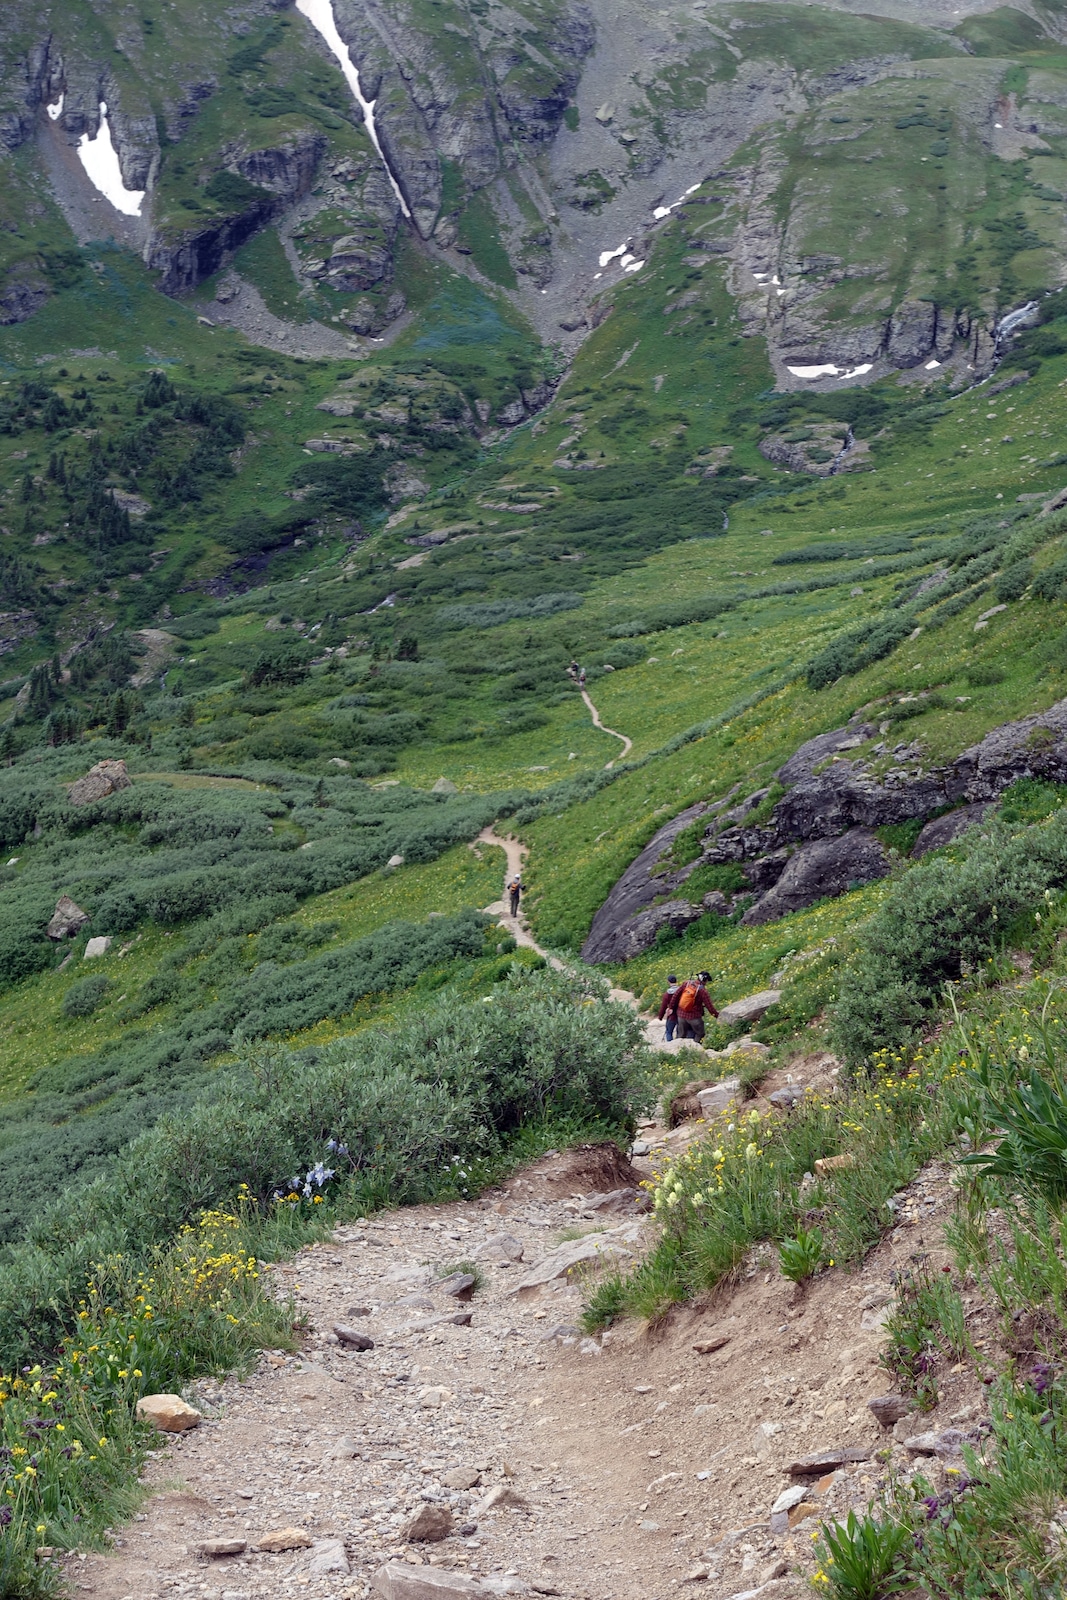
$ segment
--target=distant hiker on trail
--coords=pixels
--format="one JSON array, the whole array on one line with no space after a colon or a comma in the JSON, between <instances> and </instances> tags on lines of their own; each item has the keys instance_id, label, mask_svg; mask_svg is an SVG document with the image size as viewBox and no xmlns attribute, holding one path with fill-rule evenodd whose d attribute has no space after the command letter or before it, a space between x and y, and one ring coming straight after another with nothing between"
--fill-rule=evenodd
<instances>
[{"instance_id":1,"label":"distant hiker on trail","mask_svg":"<svg viewBox=\"0 0 1067 1600\"><path fill-rule=\"evenodd\" d=\"M578 662L573 659L567 669L567 673L573 680L577 681L580 670Z\"/></svg>"},{"instance_id":2,"label":"distant hiker on trail","mask_svg":"<svg viewBox=\"0 0 1067 1600\"><path fill-rule=\"evenodd\" d=\"M700 972L696 978L687 980L678 997L677 1010L678 1027L677 1036L682 1039L692 1040L698 1043L702 1042L705 1031L705 1012L714 1017L718 1017L718 1012L709 995L705 986L710 979L710 973Z\"/></svg>"},{"instance_id":3,"label":"distant hiker on trail","mask_svg":"<svg viewBox=\"0 0 1067 1600\"><path fill-rule=\"evenodd\" d=\"M516 874L508 881L507 888L510 904L510 913L512 917L517 917L519 911L520 897L525 888L520 875Z\"/></svg>"},{"instance_id":4,"label":"distant hiker on trail","mask_svg":"<svg viewBox=\"0 0 1067 1600\"><path fill-rule=\"evenodd\" d=\"M658 1015L659 1020L665 1021L665 1042L672 1042L678 1022L677 1011L682 988L675 974L669 974L667 981L668 986L661 999Z\"/></svg>"},{"instance_id":5,"label":"distant hiker on trail","mask_svg":"<svg viewBox=\"0 0 1067 1600\"><path fill-rule=\"evenodd\" d=\"M579 670L578 680L579 688L584 691L586 684L586 672L584 667Z\"/></svg>"}]
</instances>

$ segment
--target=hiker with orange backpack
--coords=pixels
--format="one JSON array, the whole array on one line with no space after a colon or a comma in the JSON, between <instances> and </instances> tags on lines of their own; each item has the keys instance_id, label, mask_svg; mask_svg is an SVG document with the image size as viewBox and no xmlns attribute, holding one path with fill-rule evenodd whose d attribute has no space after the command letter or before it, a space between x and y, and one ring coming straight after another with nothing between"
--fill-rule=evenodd
<instances>
[{"instance_id":1,"label":"hiker with orange backpack","mask_svg":"<svg viewBox=\"0 0 1067 1600\"><path fill-rule=\"evenodd\" d=\"M677 1038L702 1043L705 1031L705 1012L717 1018L718 1012L705 986L710 979L710 973L702 972L685 983L678 998L677 1011L678 1025Z\"/></svg>"}]
</instances>

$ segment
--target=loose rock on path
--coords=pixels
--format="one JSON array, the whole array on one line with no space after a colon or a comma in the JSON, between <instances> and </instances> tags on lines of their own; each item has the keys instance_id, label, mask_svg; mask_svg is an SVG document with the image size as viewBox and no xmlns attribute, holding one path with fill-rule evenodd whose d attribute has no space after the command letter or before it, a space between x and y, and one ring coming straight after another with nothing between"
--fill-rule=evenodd
<instances>
[{"instance_id":1,"label":"loose rock on path","mask_svg":"<svg viewBox=\"0 0 1067 1600\"><path fill-rule=\"evenodd\" d=\"M249 1379L198 1383L187 1395L204 1417L196 1430L163 1439L144 1476L150 1495L139 1518L117 1533L115 1552L67 1559L72 1587L93 1600L276 1600L302 1594L320 1600L460 1594L525 1593L602 1600L661 1600L691 1582L710 1600L760 1593L761 1600L802 1600L819 1519L863 1507L887 1471L943 1473L939 1455L917 1455L912 1435L954 1427L966 1433L983 1405L973 1374L947 1378L936 1413L902 1417L890 1434L866 1404L888 1387L877 1360L895 1271L939 1238L938 1215L952 1203L948 1170L934 1164L900 1200L895 1230L855 1277L828 1272L802 1298L775 1271L768 1251L753 1251L735 1292L708 1309L682 1308L656 1332L629 1323L593 1340L578 1332L585 1274L604 1259L626 1266L648 1247L656 1224L632 1204L632 1168L594 1147L546 1158L490 1197L445 1206L412 1208L346 1227L272 1271L279 1293L292 1294L308 1330L299 1356L267 1352ZM449 1294L457 1271L485 1281L466 1303ZM648 1143L670 1147L677 1133L647 1126ZM342 1336L352 1328L374 1344L355 1349ZM419 1571L448 1583L410 1587Z\"/></svg>"}]
</instances>

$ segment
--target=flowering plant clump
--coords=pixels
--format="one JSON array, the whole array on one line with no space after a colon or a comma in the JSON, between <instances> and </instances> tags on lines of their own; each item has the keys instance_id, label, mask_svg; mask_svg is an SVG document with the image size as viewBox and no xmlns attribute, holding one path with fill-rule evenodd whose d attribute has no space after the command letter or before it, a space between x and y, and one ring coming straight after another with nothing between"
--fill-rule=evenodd
<instances>
[{"instance_id":1,"label":"flowering plant clump","mask_svg":"<svg viewBox=\"0 0 1067 1600\"><path fill-rule=\"evenodd\" d=\"M172 1246L156 1253L147 1268L137 1270L119 1253L96 1263L76 1316L76 1329L52 1360L0 1378L0 1596L31 1600L56 1588L56 1572L34 1554L39 1547L65 1548L100 1542L103 1527L132 1512L137 1498L134 1480L152 1430L135 1419L135 1403L142 1394L176 1389L198 1372L239 1367L256 1349L285 1343L291 1332L291 1316L265 1293L260 1281L260 1264L243 1239L249 1217L215 1209L182 1229Z\"/></svg>"},{"instance_id":2,"label":"flowering plant clump","mask_svg":"<svg viewBox=\"0 0 1067 1600\"><path fill-rule=\"evenodd\" d=\"M298 1174L293 1176L286 1185L275 1190L273 1197L276 1204L298 1206L303 1201L309 1201L313 1204L321 1204L325 1200L322 1192L327 1182L337 1176L336 1168L328 1167L319 1159L302 1177ZM350 1158L347 1145L332 1138L326 1142L326 1152L341 1159Z\"/></svg>"},{"instance_id":3,"label":"flowering plant clump","mask_svg":"<svg viewBox=\"0 0 1067 1600\"><path fill-rule=\"evenodd\" d=\"M658 1247L625 1279L614 1279L594 1293L585 1317L590 1328L627 1310L645 1317L660 1315L670 1304L708 1291L748 1258L753 1246L769 1240L795 1240L804 1229L800 1275L861 1257L892 1219L888 1202L930 1156L943 1149L957 1132L964 1109L974 1098L973 1074L955 1047L945 1044L914 1052L879 1051L865 1077L822 1090L812 1087L787 1116L736 1106L695 1130L697 1135L683 1152L655 1168L645 1184L663 1231ZM816 1162L836 1155L848 1158L822 1177L816 1177ZM788 1266L797 1251L786 1249Z\"/></svg>"}]
</instances>

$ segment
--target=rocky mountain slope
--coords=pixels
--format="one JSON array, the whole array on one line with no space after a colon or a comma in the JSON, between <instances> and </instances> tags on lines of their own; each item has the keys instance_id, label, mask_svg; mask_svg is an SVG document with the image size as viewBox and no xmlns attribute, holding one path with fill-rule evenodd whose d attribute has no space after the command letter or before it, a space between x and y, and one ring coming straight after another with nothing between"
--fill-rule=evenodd
<instances>
[{"instance_id":1,"label":"rocky mountain slope","mask_svg":"<svg viewBox=\"0 0 1067 1600\"><path fill-rule=\"evenodd\" d=\"M19 3L0 22L0 139L5 167L2 316L23 319L60 286L72 242L111 236L140 250L168 294L194 289L262 229L271 230L309 312L362 334L379 333L402 313L410 250L507 292L544 337L573 344L615 283L640 271L667 216L684 215L694 253L724 258L744 335L766 339L779 388L872 379L892 369L942 368L961 384L991 370L1007 319L1063 282L1062 196L1067 186L1067 62L1056 12L1046 9L941 14L890 6L856 17L828 6L680 3L651 13L627 0L532 0L520 9L479 0L311 0L300 9L259 0L222 15L195 2L144 6L136 21L107 4ZM130 205L102 202L78 156L102 139L112 144Z\"/></svg>"}]
</instances>

